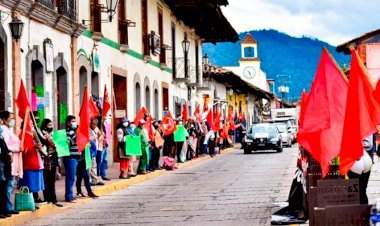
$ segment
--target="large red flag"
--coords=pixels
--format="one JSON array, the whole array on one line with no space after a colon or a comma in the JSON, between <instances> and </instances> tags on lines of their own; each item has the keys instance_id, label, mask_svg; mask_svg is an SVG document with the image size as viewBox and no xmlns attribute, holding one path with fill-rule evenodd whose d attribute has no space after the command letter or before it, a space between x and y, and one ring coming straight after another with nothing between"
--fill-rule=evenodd
<instances>
[{"instance_id":1,"label":"large red flag","mask_svg":"<svg viewBox=\"0 0 380 226\"><path fill-rule=\"evenodd\" d=\"M213 113L212 108L210 108L206 117L206 119L210 127L212 127L213 123Z\"/></svg>"},{"instance_id":2,"label":"large red flag","mask_svg":"<svg viewBox=\"0 0 380 226\"><path fill-rule=\"evenodd\" d=\"M147 133L150 141L154 141L154 134L152 124L153 118L150 116L149 116L146 122L143 127L144 129Z\"/></svg>"},{"instance_id":3,"label":"large red flag","mask_svg":"<svg viewBox=\"0 0 380 226\"><path fill-rule=\"evenodd\" d=\"M183 105L182 118L184 121L188 121L189 120L188 105L187 101L186 101L184 107Z\"/></svg>"},{"instance_id":4,"label":"large red flag","mask_svg":"<svg viewBox=\"0 0 380 226\"><path fill-rule=\"evenodd\" d=\"M162 121L161 125L161 129L163 132L165 136L169 135L175 132L176 128L176 124L173 119L171 113L169 112L164 118Z\"/></svg>"},{"instance_id":5,"label":"large red flag","mask_svg":"<svg viewBox=\"0 0 380 226\"><path fill-rule=\"evenodd\" d=\"M323 48L320 60L314 80L303 111L303 121L299 130L297 138L300 145L311 154L313 158L320 163L323 177L328 173L330 161L339 155L342 137L347 91L348 87L347 80L345 76L327 49Z\"/></svg>"},{"instance_id":6,"label":"large red flag","mask_svg":"<svg viewBox=\"0 0 380 226\"><path fill-rule=\"evenodd\" d=\"M144 115L147 113L149 113L145 107L141 107L140 111L138 112L134 120L134 124L137 126L138 125L140 120L143 119L144 119Z\"/></svg>"},{"instance_id":7,"label":"large red flag","mask_svg":"<svg viewBox=\"0 0 380 226\"><path fill-rule=\"evenodd\" d=\"M78 151L80 152L84 151L85 147L89 143L90 139L90 122L89 99L87 87L86 85L85 87L82 104L81 109L79 114L80 120L79 126L77 132L77 141Z\"/></svg>"},{"instance_id":8,"label":"large red flag","mask_svg":"<svg viewBox=\"0 0 380 226\"><path fill-rule=\"evenodd\" d=\"M350 78L347 97L347 102L344 121L343 136L341 145L340 160L340 174L346 174L352 166L363 154L363 139L376 132L376 127L380 121L380 107L372 95L374 91L367 77L366 69L354 49L351 49L351 61Z\"/></svg>"},{"instance_id":9,"label":"large red flag","mask_svg":"<svg viewBox=\"0 0 380 226\"><path fill-rule=\"evenodd\" d=\"M21 80L20 88L16 101L17 107L18 105L19 112L18 114L20 118L24 119L27 107L29 107L29 109L31 109L26 92L23 82L23 80Z\"/></svg>"},{"instance_id":10,"label":"large red flag","mask_svg":"<svg viewBox=\"0 0 380 226\"><path fill-rule=\"evenodd\" d=\"M93 119L100 115L99 110L94 101L92 97L90 97L89 100L89 111L90 119Z\"/></svg>"},{"instance_id":11,"label":"large red flag","mask_svg":"<svg viewBox=\"0 0 380 226\"><path fill-rule=\"evenodd\" d=\"M230 126L229 126L231 130L235 130L237 128L234 121L233 116L233 111L231 107L228 111L228 116L227 121L228 121Z\"/></svg>"},{"instance_id":12,"label":"large red flag","mask_svg":"<svg viewBox=\"0 0 380 226\"><path fill-rule=\"evenodd\" d=\"M304 108L306 107L307 95L306 91L304 89L302 92L300 104L299 122L299 127L302 127L304 115Z\"/></svg>"},{"instance_id":13,"label":"large red flag","mask_svg":"<svg viewBox=\"0 0 380 226\"><path fill-rule=\"evenodd\" d=\"M109 110L110 110L111 106L108 93L106 85L105 85L104 89L103 104L103 110L102 114L103 118L105 115L106 117Z\"/></svg>"},{"instance_id":14,"label":"large red flag","mask_svg":"<svg viewBox=\"0 0 380 226\"><path fill-rule=\"evenodd\" d=\"M201 123L202 122L202 118L200 110L200 104L198 104L194 112L194 116L197 121Z\"/></svg>"},{"instance_id":15,"label":"large red flag","mask_svg":"<svg viewBox=\"0 0 380 226\"><path fill-rule=\"evenodd\" d=\"M28 107L27 106L25 110L24 114L25 113L23 121L23 127L21 132L19 135L19 137L21 141L21 145L23 148L25 152L32 149L34 146L34 139L31 120L30 108Z\"/></svg>"},{"instance_id":16,"label":"large red flag","mask_svg":"<svg viewBox=\"0 0 380 226\"><path fill-rule=\"evenodd\" d=\"M212 123L212 128L214 132L215 132L219 131L220 127L221 120L220 119L220 112L219 108L216 108L215 119L213 125Z\"/></svg>"}]
</instances>

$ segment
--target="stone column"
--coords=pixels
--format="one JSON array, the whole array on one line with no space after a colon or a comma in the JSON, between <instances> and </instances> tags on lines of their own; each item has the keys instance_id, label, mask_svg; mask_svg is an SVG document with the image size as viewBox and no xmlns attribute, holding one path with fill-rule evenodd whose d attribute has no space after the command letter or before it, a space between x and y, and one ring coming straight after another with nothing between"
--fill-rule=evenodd
<instances>
[{"instance_id":1,"label":"stone column","mask_svg":"<svg viewBox=\"0 0 380 226\"><path fill-rule=\"evenodd\" d=\"M79 72L77 60L77 37L72 36L71 41L71 73L72 77L71 82L72 80L72 87L71 85L72 91L72 114L78 116L80 107L79 104L80 103L79 98L80 97L79 92L79 84L80 86L79 77Z\"/></svg>"},{"instance_id":2,"label":"stone column","mask_svg":"<svg viewBox=\"0 0 380 226\"><path fill-rule=\"evenodd\" d=\"M15 128L16 135L20 133L20 131L21 120L18 116L18 110L15 99L17 98L20 87L21 81L21 59L20 46L21 40L16 40L12 38L12 85L13 93L12 91L13 107L13 111L15 118L15 123L16 121ZM18 13L17 15L14 11L12 14L12 18L18 18Z\"/></svg>"}]
</instances>

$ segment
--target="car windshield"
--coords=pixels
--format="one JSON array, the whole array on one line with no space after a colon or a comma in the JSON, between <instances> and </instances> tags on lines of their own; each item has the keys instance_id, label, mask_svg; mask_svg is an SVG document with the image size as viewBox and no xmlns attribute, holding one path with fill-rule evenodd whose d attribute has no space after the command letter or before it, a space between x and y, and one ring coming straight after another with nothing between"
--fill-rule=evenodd
<instances>
[{"instance_id":1,"label":"car windshield","mask_svg":"<svg viewBox=\"0 0 380 226\"><path fill-rule=\"evenodd\" d=\"M266 124L258 124L253 126L252 125L250 132L251 133L276 133L277 131L276 127L274 125Z\"/></svg>"},{"instance_id":2,"label":"car windshield","mask_svg":"<svg viewBox=\"0 0 380 226\"><path fill-rule=\"evenodd\" d=\"M276 124L277 127L280 133L283 133L287 131L286 125L284 124Z\"/></svg>"}]
</instances>

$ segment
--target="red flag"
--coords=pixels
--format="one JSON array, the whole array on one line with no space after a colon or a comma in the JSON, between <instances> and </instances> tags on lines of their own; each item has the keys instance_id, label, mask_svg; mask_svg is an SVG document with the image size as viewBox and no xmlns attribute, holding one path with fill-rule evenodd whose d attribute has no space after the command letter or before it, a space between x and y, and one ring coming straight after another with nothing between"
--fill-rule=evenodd
<instances>
[{"instance_id":1,"label":"red flag","mask_svg":"<svg viewBox=\"0 0 380 226\"><path fill-rule=\"evenodd\" d=\"M203 112L207 112L209 109L208 103L210 102L210 97L209 99L208 95L207 95L203 97Z\"/></svg>"},{"instance_id":2,"label":"red flag","mask_svg":"<svg viewBox=\"0 0 380 226\"><path fill-rule=\"evenodd\" d=\"M100 115L99 110L94 101L92 97L90 97L89 100L89 115L90 119L93 119Z\"/></svg>"},{"instance_id":3,"label":"red flag","mask_svg":"<svg viewBox=\"0 0 380 226\"><path fill-rule=\"evenodd\" d=\"M90 139L90 117L89 102L89 98L87 89L86 85L85 87L82 104L81 109L79 114L80 120L79 126L77 132L77 141L78 151L80 152L84 151L85 147L89 143Z\"/></svg>"},{"instance_id":4,"label":"red flag","mask_svg":"<svg viewBox=\"0 0 380 226\"><path fill-rule=\"evenodd\" d=\"M103 118L105 115L106 117L109 110L110 110L111 106L108 93L106 85L105 85L104 89L103 104L103 110L102 114Z\"/></svg>"},{"instance_id":5,"label":"red flag","mask_svg":"<svg viewBox=\"0 0 380 226\"><path fill-rule=\"evenodd\" d=\"M302 127L304 115L304 108L306 107L307 95L306 91L304 89L302 92L300 106L299 121L299 126Z\"/></svg>"},{"instance_id":6,"label":"red flag","mask_svg":"<svg viewBox=\"0 0 380 226\"><path fill-rule=\"evenodd\" d=\"M245 118L243 112L240 112L239 114L239 118L240 122L244 122L245 120Z\"/></svg>"},{"instance_id":7,"label":"red flag","mask_svg":"<svg viewBox=\"0 0 380 226\"><path fill-rule=\"evenodd\" d=\"M320 60L314 80L303 111L303 121L299 130L297 138L299 144L307 150L321 165L323 178L329 170L329 164L332 159L339 155L343 129L344 115L346 103L347 89L347 79L331 55L329 54L327 49L323 48Z\"/></svg>"},{"instance_id":8,"label":"red flag","mask_svg":"<svg viewBox=\"0 0 380 226\"><path fill-rule=\"evenodd\" d=\"M220 119L220 113L219 108L216 108L215 119L214 124L212 126L213 131L215 132L219 131L220 127L221 120Z\"/></svg>"},{"instance_id":9,"label":"red flag","mask_svg":"<svg viewBox=\"0 0 380 226\"><path fill-rule=\"evenodd\" d=\"M18 105L19 112L18 114L20 118L25 119L25 115L27 107L29 107L29 111L31 109L26 92L23 82L23 80L21 80L20 88L16 101L17 107Z\"/></svg>"},{"instance_id":10,"label":"red flag","mask_svg":"<svg viewBox=\"0 0 380 226\"><path fill-rule=\"evenodd\" d=\"M137 126L140 120L143 119L144 119L144 115L147 113L149 113L145 107L141 107L140 111L138 112L134 120L134 124Z\"/></svg>"},{"instance_id":11,"label":"red flag","mask_svg":"<svg viewBox=\"0 0 380 226\"><path fill-rule=\"evenodd\" d=\"M169 135L175 132L176 128L176 124L173 119L171 113L169 112L164 118L162 121L161 125L161 129L163 132L165 136Z\"/></svg>"},{"instance_id":12,"label":"red flag","mask_svg":"<svg viewBox=\"0 0 380 226\"><path fill-rule=\"evenodd\" d=\"M21 132L19 135L19 137L21 141L21 146L24 148L25 152L32 149L34 146L34 139L31 120L30 112L30 108L28 107L26 107L26 111L24 112L23 127Z\"/></svg>"},{"instance_id":13,"label":"red flag","mask_svg":"<svg viewBox=\"0 0 380 226\"><path fill-rule=\"evenodd\" d=\"M234 121L233 116L233 111L231 107L228 112L228 116L227 121L228 121L230 125L230 129L233 130L235 130L237 128Z\"/></svg>"},{"instance_id":14,"label":"red flag","mask_svg":"<svg viewBox=\"0 0 380 226\"><path fill-rule=\"evenodd\" d=\"M210 108L206 117L206 119L210 127L212 127L213 123L213 113L212 108Z\"/></svg>"},{"instance_id":15,"label":"red flag","mask_svg":"<svg viewBox=\"0 0 380 226\"><path fill-rule=\"evenodd\" d=\"M144 127L144 129L147 133L150 141L153 141L154 139L154 134L152 124L153 118L150 116L149 116L146 122L143 127Z\"/></svg>"},{"instance_id":16,"label":"red flag","mask_svg":"<svg viewBox=\"0 0 380 226\"><path fill-rule=\"evenodd\" d=\"M202 118L200 110L200 104L198 104L194 112L194 116L195 118L198 122L202 122Z\"/></svg>"},{"instance_id":17,"label":"red flag","mask_svg":"<svg viewBox=\"0 0 380 226\"><path fill-rule=\"evenodd\" d=\"M188 121L189 120L188 105L187 101L186 101L184 106L183 109L182 114L182 118L184 121Z\"/></svg>"},{"instance_id":18,"label":"red flag","mask_svg":"<svg viewBox=\"0 0 380 226\"><path fill-rule=\"evenodd\" d=\"M363 139L376 132L376 127L380 121L380 107L373 96L374 91L369 81L368 81L366 69L354 49L351 49L351 60L350 79L348 87L347 102L344 120L343 135L341 146L340 159L340 174L346 174L352 166L363 154Z\"/></svg>"}]
</instances>

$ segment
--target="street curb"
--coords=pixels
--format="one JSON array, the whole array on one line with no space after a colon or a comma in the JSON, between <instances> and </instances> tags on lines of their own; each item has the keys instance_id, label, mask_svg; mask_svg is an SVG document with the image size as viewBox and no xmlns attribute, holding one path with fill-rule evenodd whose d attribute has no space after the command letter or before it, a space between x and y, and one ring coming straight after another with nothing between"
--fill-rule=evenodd
<instances>
[{"instance_id":1,"label":"street curb","mask_svg":"<svg viewBox=\"0 0 380 226\"><path fill-rule=\"evenodd\" d=\"M78 199L77 203L66 204L62 207L58 207L52 204L42 205L38 210L34 211L23 211L17 215L13 215L12 217L0 220L0 226L14 226L19 225L30 219L35 218L39 218L49 214L55 213L90 201L93 199L87 198L85 199ZM129 179L121 180L111 184L107 184L101 187L94 188L94 193L100 196L103 196L108 194L114 192L121 190L133 185L138 184L147 180L152 179L164 174L168 173L173 171L159 170L143 175L139 175L135 177ZM179 163L177 166L178 169L189 167L198 163L203 162L207 160L212 159L209 155L183 163ZM236 149L233 147L222 150L220 154L226 154L231 152Z\"/></svg>"}]
</instances>

